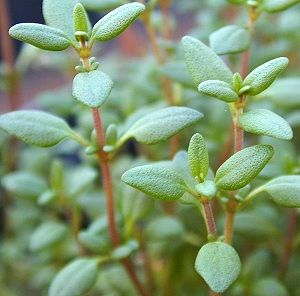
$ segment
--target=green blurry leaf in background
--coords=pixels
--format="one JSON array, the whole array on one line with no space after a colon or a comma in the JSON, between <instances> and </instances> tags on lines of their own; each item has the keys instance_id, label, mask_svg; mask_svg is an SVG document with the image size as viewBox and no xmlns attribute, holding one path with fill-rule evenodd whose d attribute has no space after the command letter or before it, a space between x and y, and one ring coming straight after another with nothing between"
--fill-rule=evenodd
<instances>
[{"instance_id":1,"label":"green blurry leaf in background","mask_svg":"<svg viewBox=\"0 0 300 296\"><path fill-rule=\"evenodd\" d=\"M33 233L30 239L30 243L29 246L31 251L39 251L46 248L50 247L62 241L66 236L67 231L67 227L64 225L55 221L49 221L40 225Z\"/></svg>"},{"instance_id":2,"label":"green blurry leaf in background","mask_svg":"<svg viewBox=\"0 0 300 296\"><path fill-rule=\"evenodd\" d=\"M61 30L66 33L71 40L75 40L74 33L74 28L72 14L73 16L73 9L75 5L80 2L77 0L63 0L65 1L57 0L43 0L43 15L47 25Z\"/></svg>"},{"instance_id":3,"label":"green blurry leaf in background","mask_svg":"<svg viewBox=\"0 0 300 296\"><path fill-rule=\"evenodd\" d=\"M265 0L263 4L263 9L266 11L271 13L278 12L285 10L292 6L297 4L300 3L300 1L298 0Z\"/></svg>"},{"instance_id":4,"label":"green blurry leaf in background","mask_svg":"<svg viewBox=\"0 0 300 296\"><path fill-rule=\"evenodd\" d=\"M103 1L95 0L80 0L80 1L84 6L87 10L98 11L100 12L108 10L113 9L121 5L126 3L126 1L124 0L101 0Z\"/></svg>"},{"instance_id":5,"label":"green blurry leaf in background","mask_svg":"<svg viewBox=\"0 0 300 296\"><path fill-rule=\"evenodd\" d=\"M98 264L97 259L85 259L81 258L75 260L67 265L59 272L53 280L50 286L49 291L49 296L80 296L87 293L91 288L95 285L98 273Z\"/></svg>"},{"instance_id":6,"label":"green blurry leaf in background","mask_svg":"<svg viewBox=\"0 0 300 296\"><path fill-rule=\"evenodd\" d=\"M251 36L249 30L239 26L235 25L231 25L221 28L214 32L209 36L210 43L210 47L219 55L230 54L240 53L246 51L250 46L251 40Z\"/></svg>"},{"instance_id":7,"label":"green blurry leaf in background","mask_svg":"<svg viewBox=\"0 0 300 296\"><path fill-rule=\"evenodd\" d=\"M237 278L240 272L241 267L241 263L238 255L234 248L229 245L225 243L219 242L213 242L205 245L201 248L197 256L195 264L196 271L201 275L212 290L218 293L224 292Z\"/></svg>"}]
</instances>

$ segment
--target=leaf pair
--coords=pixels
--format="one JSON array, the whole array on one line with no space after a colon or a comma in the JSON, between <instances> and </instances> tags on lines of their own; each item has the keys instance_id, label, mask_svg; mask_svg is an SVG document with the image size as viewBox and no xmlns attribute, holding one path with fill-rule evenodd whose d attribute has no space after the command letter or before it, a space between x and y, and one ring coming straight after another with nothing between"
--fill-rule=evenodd
<instances>
[{"instance_id":1,"label":"leaf pair","mask_svg":"<svg viewBox=\"0 0 300 296\"><path fill-rule=\"evenodd\" d=\"M288 59L283 57L271 60L253 70L241 83L240 87L237 90L234 84L234 75L214 51L195 38L186 35L182 40L185 54L185 60L191 76L194 82L198 87L200 93L217 98L226 102L233 102L237 101L239 96L243 94L248 95L257 95L269 87L280 73L287 67ZM214 37L212 39L214 45L218 40L218 38Z\"/></svg>"},{"instance_id":2,"label":"leaf pair","mask_svg":"<svg viewBox=\"0 0 300 296\"><path fill-rule=\"evenodd\" d=\"M124 31L145 9L144 5L136 2L125 4L117 8L105 16L96 23L92 30L89 19L84 7L80 4L78 0L43 0L43 12L47 25L31 23L23 23L15 25L9 30L9 34L14 38L45 50L56 51L60 51L65 49L72 45L76 47L74 32L85 33L89 36L91 35L91 40L106 41L113 39Z\"/></svg>"}]
</instances>

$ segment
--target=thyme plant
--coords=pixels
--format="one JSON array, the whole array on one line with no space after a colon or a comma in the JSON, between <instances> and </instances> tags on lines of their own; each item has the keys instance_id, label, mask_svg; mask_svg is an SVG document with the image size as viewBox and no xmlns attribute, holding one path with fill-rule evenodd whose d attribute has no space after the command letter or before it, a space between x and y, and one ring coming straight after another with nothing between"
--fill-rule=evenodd
<instances>
[{"instance_id":1,"label":"thyme plant","mask_svg":"<svg viewBox=\"0 0 300 296\"><path fill-rule=\"evenodd\" d=\"M56 156L50 161L46 180L23 172L7 174L1 184L15 195L35 197L38 204L52 218L37 227L30 239L29 249L39 255L42 262L55 261L60 269L44 269L46 279L50 277L49 296L94 295L97 291L104 295L195 295L199 285L202 295L207 295L207 290L197 278L195 288L189 287L186 293L184 287L190 285L189 272L202 278L207 285L211 295L220 295L230 289L227 295L270 295L270 289L277 289L277 295L289 295L282 284L271 278L262 279L256 286L248 283L247 270L255 273L255 264L259 264L261 253L245 257L244 243L235 242L235 229L243 229L243 225L259 229L264 215L271 215L269 200L259 214L251 210L264 194L280 207L300 208L300 175L295 161L290 172L277 170L272 174L267 172L280 141L290 141L293 137L292 127L284 118L259 103L261 97L276 86L276 80L288 67L289 59L282 56L264 61L251 70L251 44L255 43L257 22L265 15L286 10L300 1L242 1L228 1L239 6L248 15L244 25L227 25L209 34L209 46L195 37L188 35L182 38L178 57L158 47L152 20L156 6L160 3L163 12L168 16L169 1L150 1L146 3L114 1L43 0L43 14L47 24L23 23L15 25L8 31L11 37L46 51L64 51L71 48L76 55L78 63L72 87L72 93L78 113L84 113L89 123L86 128L83 120L75 126L63 118L45 111L29 110L13 111L0 116L0 129L32 146L52 147L65 140L80 158L81 166L73 171L64 167L64 162ZM160 71L153 88L161 88L165 103L138 110L124 121L112 121L105 112L114 84L112 78L102 70L103 66L92 54L97 42L108 42L121 34L139 17L144 22ZM217 120L201 124L204 115L197 110L199 106L183 100L183 94L199 101L201 110L215 98L216 105L211 105L210 113L222 111L231 121L224 129L226 144L219 136L215 146L207 130L218 137ZM203 219L207 234L201 235L199 229L186 232L180 220L182 212L164 207L158 202L153 205L153 200L176 203L176 207L189 211L184 220L191 224L200 223L193 215L199 212ZM120 262L131 284L123 289L123 280L117 276L119 271L108 273L107 280L99 280L100 273ZM131 145L139 147L150 160L121 158ZM92 26L86 8L92 10L112 10ZM188 271L180 285L172 287L176 277L174 270ZM70 234L77 252L60 243ZM97 188L95 165L101 177L101 189ZM112 117L121 112L115 107L123 103L117 101L111 111ZM151 81L142 80L143 87L151 89ZM163 34L167 37L171 36L170 18L168 28ZM237 55L241 61L240 72L235 65ZM96 197L88 208L86 204L92 195ZM177 140L165 145L173 135ZM88 227L82 221L88 215ZM105 212L103 208L102 194L105 198ZM130 84L125 75L124 85ZM163 262L167 269L158 268ZM268 138L276 139L274 146ZM150 219L145 227L143 219ZM149 145L157 144L158 150ZM159 215L153 213L153 206ZM250 243L251 237L245 238Z\"/></svg>"}]
</instances>

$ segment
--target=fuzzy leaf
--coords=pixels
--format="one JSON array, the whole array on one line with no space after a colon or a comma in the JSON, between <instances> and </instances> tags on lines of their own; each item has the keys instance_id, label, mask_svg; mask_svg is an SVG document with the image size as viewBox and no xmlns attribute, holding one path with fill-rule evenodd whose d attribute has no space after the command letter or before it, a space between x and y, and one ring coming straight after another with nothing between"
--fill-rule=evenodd
<instances>
[{"instance_id":1,"label":"fuzzy leaf","mask_svg":"<svg viewBox=\"0 0 300 296\"><path fill-rule=\"evenodd\" d=\"M91 26L88 15L87 14L82 4L80 3L79 3L75 5L73 12L74 27L75 31L79 31L88 33L91 32Z\"/></svg>"},{"instance_id":2,"label":"fuzzy leaf","mask_svg":"<svg viewBox=\"0 0 300 296\"><path fill-rule=\"evenodd\" d=\"M75 39L74 32L73 18L72 18L74 6L80 1L76 0L43 0L43 15L47 25L61 30L66 33L69 38L73 40Z\"/></svg>"},{"instance_id":3,"label":"fuzzy leaf","mask_svg":"<svg viewBox=\"0 0 300 296\"><path fill-rule=\"evenodd\" d=\"M203 181L207 175L209 167L209 159L208 152L203 136L198 133L194 135L193 135L190 141L188 149L188 162L190 170L193 176L199 178L199 180Z\"/></svg>"},{"instance_id":4,"label":"fuzzy leaf","mask_svg":"<svg viewBox=\"0 0 300 296\"><path fill-rule=\"evenodd\" d=\"M176 171L170 168L163 167L161 164L154 164L150 165L147 165L136 167L127 171L123 174L122 179L125 183L133 187L138 189L146 194L150 195L151 197L163 200L176 200L180 198L185 192L185 185L184 181L180 175L178 175Z\"/></svg>"},{"instance_id":5,"label":"fuzzy leaf","mask_svg":"<svg viewBox=\"0 0 300 296\"><path fill-rule=\"evenodd\" d=\"M287 176L281 176L274 179L262 186L263 190L269 193L273 201L282 206L287 207L300 207L300 175L289 175Z\"/></svg>"},{"instance_id":6,"label":"fuzzy leaf","mask_svg":"<svg viewBox=\"0 0 300 296\"><path fill-rule=\"evenodd\" d=\"M199 92L205 95L211 96L226 102L234 102L238 100L238 94L232 89L231 85L223 81L217 80L208 80L199 84L198 89Z\"/></svg>"},{"instance_id":7,"label":"fuzzy leaf","mask_svg":"<svg viewBox=\"0 0 300 296\"><path fill-rule=\"evenodd\" d=\"M245 131L256 134L270 136L279 139L286 140L290 140L293 136L293 132L287 121L278 115L269 110L263 109L257 109L244 113L239 116L239 124Z\"/></svg>"},{"instance_id":8,"label":"fuzzy leaf","mask_svg":"<svg viewBox=\"0 0 300 296\"><path fill-rule=\"evenodd\" d=\"M263 5L263 9L266 11L271 13L278 12L285 10L292 6L297 4L300 3L300 0L265 0Z\"/></svg>"},{"instance_id":9,"label":"fuzzy leaf","mask_svg":"<svg viewBox=\"0 0 300 296\"><path fill-rule=\"evenodd\" d=\"M217 188L214 182L215 181L207 180L202 183L196 185L195 188L198 194L199 194L202 196L209 198L213 198L216 196L217 192Z\"/></svg>"},{"instance_id":10,"label":"fuzzy leaf","mask_svg":"<svg viewBox=\"0 0 300 296\"><path fill-rule=\"evenodd\" d=\"M10 36L14 38L23 42L28 43L32 45L41 49L52 51L61 51L68 48L72 42L69 40L67 35L61 30L44 25L35 23L20 23L10 28L9 32Z\"/></svg>"},{"instance_id":11,"label":"fuzzy leaf","mask_svg":"<svg viewBox=\"0 0 300 296\"><path fill-rule=\"evenodd\" d=\"M46 222L38 227L33 233L30 239L30 244L29 246L31 251L39 251L46 248L50 247L58 243L62 240L63 240L66 234L67 230L66 226L62 224L57 222L52 221L50 222Z\"/></svg>"},{"instance_id":12,"label":"fuzzy leaf","mask_svg":"<svg viewBox=\"0 0 300 296\"><path fill-rule=\"evenodd\" d=\"M197 86L202 82L206 80L220 80L231 84L233 74L230 70L216 54L215 52L200 41L195 38L189 36L185 36L182 40L185 56L185 61L191 76L196 86Z\"/></svg>"},{"instance_id":13,"label":"fuzzy leaf","mask_svg":"<svg viewBox=\"0 0 300 296\"><path fill-rule=\"evenodd\" d=\"M55 116L45 112L37 111L26 110L22 111L16 111L4 114L0 116L0 127L8 133L20 139L26 143L29 144L41 147L50 147L55 145L61 141L67 138L74 138L74 133L65 121Z\"/></svg>"},{"instance_id":14,"label":"fuzzy leaf","mask_svg":"<svg viewBox=\"0 0 300 296\"><path fill-rule=\"evenodd\" d=\"M111 91L113 86L113 82L109 76L103 72L96 70L95 71L80 73L76 75L73 81L73 94L74 98L87 106L91 108L96 108L101 106L105 102L109 95Z\"/></svg>"},{"instance_id":15,"label":"fuzzy leaf","mask_svg":"<svg viewBox=\"0 0 300 296\"><path fill-rule=\"evenodd\" d=\"M267 89L287 66L289 61L286 57L280 57L269 61L256 68L246 77L244 81L243 86L249 85L250 89L245 93L251 95L256 95Z\"/></svg>"},{"instance_id":16,"label":"fuzzy leaf","mask_svg":"<svg viewBox=\"0 0 300 296\"><path fill-rule=\"evenodd\" d=\"M184 107L176 107L174 106L155 111L137 120L127 131L122 137L120 141L124 141L131 137L135 138L139 142L145 144L154 144L166 140L172 136L178 133L183 129L197 122L203 117L202 113L190 108Z\"/></svg>"},{"instance_id":17,"label":"fuzzy leaf","mask_svg":"<svg viewBox=\"0 0 300 296\"><path fill-rule=\"evenodd\" d=\"M97 277L98 273L98 268L97 259L77 259L63 268L56 276L52 282L49 289L49 296L79 296L84 295L93 287L96 282Z\"/></svg>"},{"instance_id":18,"label":"fuzzy leaf","mask_svg":"<svg viewBox=\"0 0 300 296\"><path fill-rule=\"evenodd\" d=\"M97 22L94 26L91 39L94 39L100 41L106 41L110 40L114 38L120 34L135 21L136 18L145 10L145 6L143 4L136 2L125 4L115 9L106 15Z\"/></svg>"},{"instance_id":19,"label":"fuzzy leaf","mask_svg":"<svg viewBox=\"0 0 300 296\"><path fill-rule=\"evenodd\" d=\"M230 25L219 29L211 34L209 37L210 43L210 47L219 55L239 53L245 51L249 48L251 41L251 36L249 30L236 25Z\"/></svg>"},{"instance_id":20,"label":"fuzzy leaf","mask_svg":"<svg viewBox=\"0 0 300 296\"><path fill-rule=\"evenodd\" d=\"M96 0L80 0L80 1L84 6L87 10L98 11L100 12L108 10L113 9L121 5L126 3L126 1L124 0L100 0L102 1Z\"/></svg>"},{"instance_id":21,"label":"fuzzy leaf","mask_svg":"<svg viewBox=\"0 0 300 296\"><path fill-rule=\"evenodd\" d=\"M208 243L201 248L197 256L195 264L196 271L201 275L212 290L218 293L223 293L237 278L240 272L241 266L240 260L238 255L234 248L227 244L222 242L211 242L213 243Z\"/></svg>"},{"instance_id":22,"label":"fuzzy leaf","mask_svg":"<svg viewBox=\"0 0 300 296\"><path fill-rule=\"evenodd\" d=\"M216 173L215 181L217 186L221 189L228 190L236 190L242 188L253 180L265 166L272 157L274 153L274 150L272 146L259 144L254 146L248 147L236 153L232 156L220 166Z\"/></svg>"}]
</instances>

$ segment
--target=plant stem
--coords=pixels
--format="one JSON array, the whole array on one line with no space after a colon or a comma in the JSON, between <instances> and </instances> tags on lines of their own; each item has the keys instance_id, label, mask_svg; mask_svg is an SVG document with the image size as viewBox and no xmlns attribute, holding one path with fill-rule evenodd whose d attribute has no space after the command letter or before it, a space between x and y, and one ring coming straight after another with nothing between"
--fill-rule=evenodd
<instances>
[{"instance_id":1,"label":"plant stem","mask_svg":"<svg viewBox=\"0 0 300 296\"><path fill-rule=\"evenodd\" d=\"M225 242L228 244L230 244L232 243L233 235L233 228L235 216L235 212L233 212L227 211L226 214L225 226L224 233Z\"/></svg>"},{"instance_id":2,"label":"plant stem","mask_svg":"<svg viewBox=\"0 0 300 296\"><path fill-rule=\"evenodd\" d=\"M203 205L204 212L207 226L207 230L209 235L215 235L217 234L217 230L213 213L210 201L206 201L202 203Z\"/></svg>"},{"instance_id":3,"label":"plant stem","mask_svg":"<svg viewBox=\"0 0 300 296\"><path fill-rule=\"evenodd\" d=\"M108 219L108 224L110 235L112 243L115 248L120 242L119 236L117 230L115 218L114 203L114 198L112 190L112 182L111 177L110 168L108 164L107 157L106 153L102 149L105 144L105 137L104 130L101 119L99 110L97 108L93 108L92 110L94 125L99 146L100 146L100 150L98 153L99 164L103 175L103 182L106 194L106 203Z\"/></svg>"},{"instance_id":4,"label":"plant stem","mask_svg":"<svg viewBox=\"0 0 300 296\"><path fill-rule=\"evenodd\" d=\"M288 227L285 240L284 249L281 259L279 271L278 275L279 279L284 279L289 264L290 258L291 257L294 245L294 241L296 233L297 227L297 213L296 209L292 209L289 211L288 220Z\"/></svg>"},{"instance_id":5,"label":"plant stem","mask_svg":"<svg viewBox=\"0 0 300 296\"><path fill-rule=\"evenodd\" d=\"M111 175L109 163L107 155L103 150L105 143L105 136L104 129L101 118L100 114L99 109L93 107L92 112L96 134L96 135L100 149L98 153L98 157L99 163L103 176L103 182L106 194L106 203L108 219L108 223L109 231L112 243L114 247L118 246L120 242L120 238L117 229L115 217L115 209ZM134 270L134 267L129 259L123 259L122 263L128 274L132 282L136 288L142 296L149 296L139 280Z\"/></svg>"}]
</instances>

